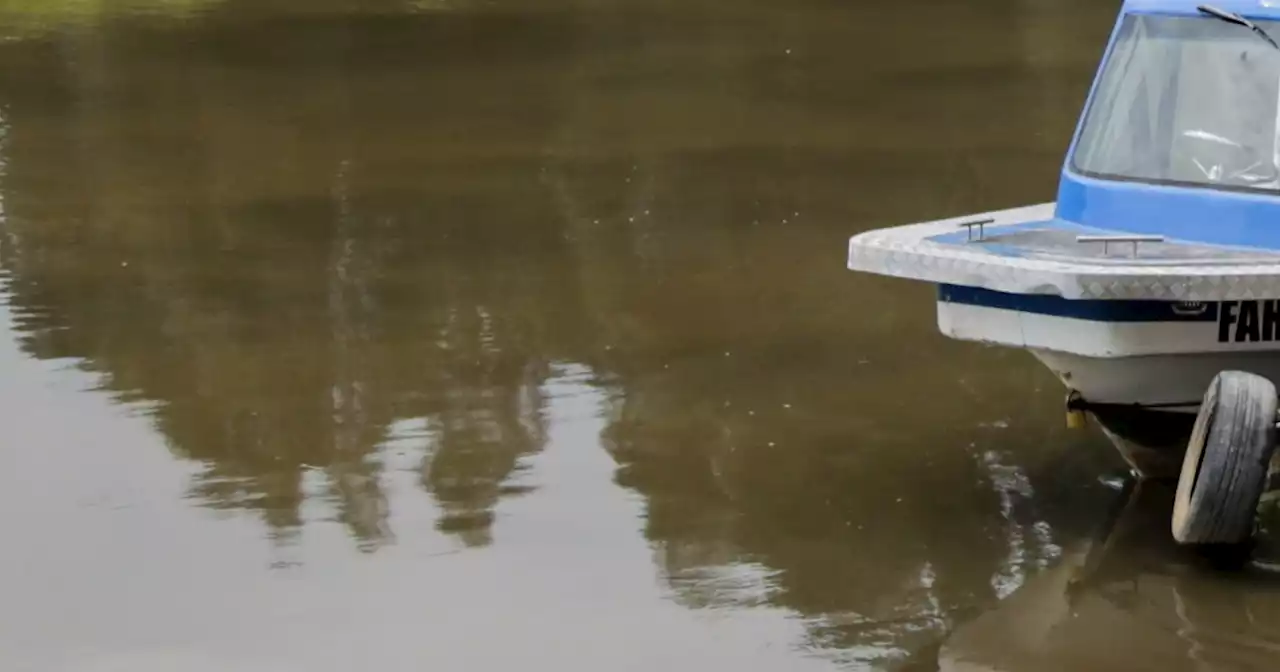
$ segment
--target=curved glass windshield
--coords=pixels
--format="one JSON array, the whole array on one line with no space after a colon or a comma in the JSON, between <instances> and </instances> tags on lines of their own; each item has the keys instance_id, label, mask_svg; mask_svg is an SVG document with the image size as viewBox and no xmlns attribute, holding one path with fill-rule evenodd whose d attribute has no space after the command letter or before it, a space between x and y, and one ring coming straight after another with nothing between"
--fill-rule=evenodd
<instances>
[{"instance_id":1,"label":"curved glass windshield","mask_svg":"<svg viewBox=\"0 0 1280 672\"><path fill-rule=\"evenodd\" d=\"M1244 27L1208 17L1132 15L1125 18L1087 114L1071 166L1084 175L1151 182L1212 186L1218 188L1280 190L1280 53L1261 36ZM1254 22L1269 34L1280 40L1280 20Z\"/></svg>"}]
</instances>

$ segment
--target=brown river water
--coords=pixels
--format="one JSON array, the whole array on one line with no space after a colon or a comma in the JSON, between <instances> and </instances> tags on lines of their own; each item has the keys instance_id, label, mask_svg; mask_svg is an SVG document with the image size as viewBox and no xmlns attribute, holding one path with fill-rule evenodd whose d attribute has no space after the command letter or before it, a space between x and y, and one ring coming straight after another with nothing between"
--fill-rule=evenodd
<instances>
[{"instance_id":1,"label":"brown river water","mask_svg":"<svg viewBox=\"0 0 1280 672\"><path fill-rule=\"evenodd\" d=\"M13 0L0 3L0 414L0 669L5 672L663 670L1268 670L1280 659L1280 581L1258 568L1225 576L1190 564L1167 544L1168 501L1146 489L1128 499L1114 479L1123 465L1098 431L1065 428L1061 385L1026 354L950 341L937 334L930 287L846 271L846 237L867 228L1049 200L1069 134L1118 4L1112 0L933 0L891 4L817 0Z\"/></svg>"}]
</instances>

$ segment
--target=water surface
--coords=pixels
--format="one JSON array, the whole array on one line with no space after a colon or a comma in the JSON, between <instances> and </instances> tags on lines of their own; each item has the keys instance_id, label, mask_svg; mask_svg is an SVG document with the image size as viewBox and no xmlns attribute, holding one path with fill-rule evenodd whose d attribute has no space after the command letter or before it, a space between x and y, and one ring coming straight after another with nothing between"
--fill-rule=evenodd
<instances>
[{"instance_id":1,"label":"water surface","mask_svg":"<svg viewBox=\"0 0 1280 672\"><path fill-rule=\"evenodd\" d=\"M0 269L3 273L0 487L0 656L5 670L498 670L534 665L563 670L834 670L930 665L943 636L1063 561L1064 551L1088 536L1118 494L1099 480L1121 466L1098 434L1064 429L1061 386L1025 354L947 341L937 334L929 288L844 270L846 237L871 227L1047 200L1116 3L999 0L866 5L825 1L450 0L0 3ZM1240 593L1209 592L1230 609Z\"/></svg>"}]
</instances>

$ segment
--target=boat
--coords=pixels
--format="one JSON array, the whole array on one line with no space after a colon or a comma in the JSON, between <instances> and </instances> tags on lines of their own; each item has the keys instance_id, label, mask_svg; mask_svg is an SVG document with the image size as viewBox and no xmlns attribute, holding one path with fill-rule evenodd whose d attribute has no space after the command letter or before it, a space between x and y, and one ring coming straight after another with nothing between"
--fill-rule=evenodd
<instances>
[{"instance_id":1,"label":"boat","mask_svg":"<svg viewBox=\"0 0 1280 672\"><path fill-rule=\"evenodd\" d=\"M1187 546L1247 543L1275 452L1277 384L1280 379L1280 44L1280 0L1223 0L1210 6L1183 0L1123 0L1063 159L1054 201L871 230L849 237L847 263L849 270L934 283L938 329L950 338L1025 349L1063 382L1068 423L1074 427L1093 417L1140 478L1177 478L1170 533Z\"/></svg>"}]
</instances>

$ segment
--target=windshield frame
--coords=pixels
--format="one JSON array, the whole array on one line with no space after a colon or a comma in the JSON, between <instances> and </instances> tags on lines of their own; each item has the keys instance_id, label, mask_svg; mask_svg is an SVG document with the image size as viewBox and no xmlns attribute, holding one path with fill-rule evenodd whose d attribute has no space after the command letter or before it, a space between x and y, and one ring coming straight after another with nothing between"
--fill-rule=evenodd
<instances>
[{"instance_id":1,"label":"windshield frame","mask_svg":"<svg viewBox=\"0 0 1280 672\"><path fill-rule=\"evenodd\" d=\"M1082 157L1094 151L1093 136L1103 132L1116 123L1099 115L1103 100L1116 90L1118 78L1126 75L1115 63L1115 59L1124 57L1124 48L1138 40L1164 39L1136 36L1139 22L1155 20L1171 22L1159 27L1172 29L1176 23L1195 22L1210 31L1223 29L1207 27L1212 23L1239 31L1238 39L1243 45L1254 39L1266 49L1272 49L1259 35L1242 26L1229 24L1211 16L1192 12L1154 11L1126 11L1117 22L1109 40L1105 57L1099 65L1069 148L1065 169L1068 174L1097 180L1162 187L1176 187L1253 194L1280 195L1280 182L1269 181L1262 185L1247 185L1216 182L1209 179L1181 179L1143 176L1124 172L1110 172L1088 168L1082 165ZM1280 36L1280 17L1272 16L1247 17L1272 35ZM1280 99L1276 100L1275 163L1280 169Z\"/></svg>"}]
</instances>

